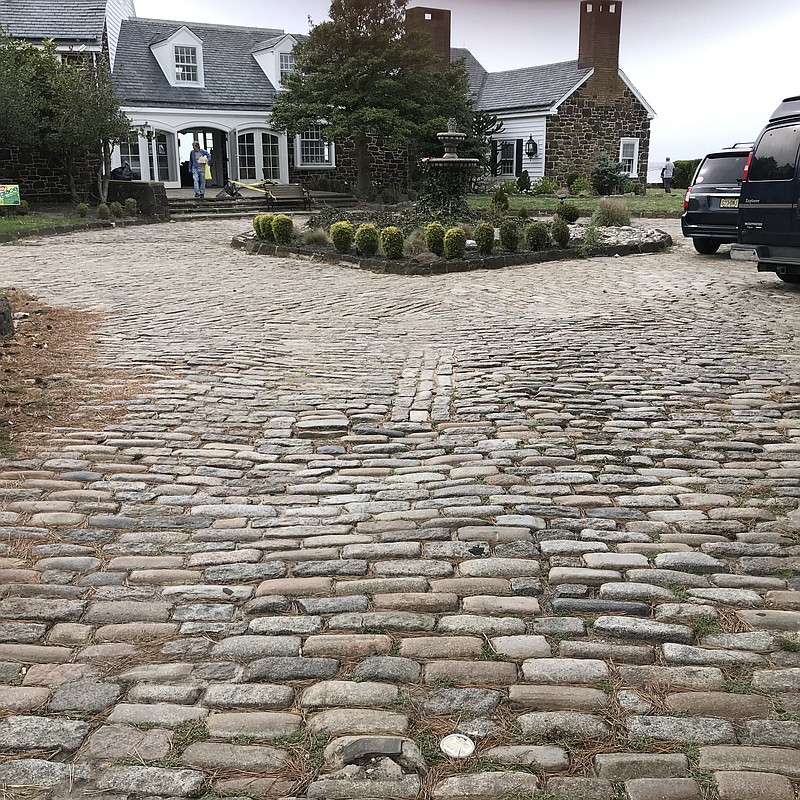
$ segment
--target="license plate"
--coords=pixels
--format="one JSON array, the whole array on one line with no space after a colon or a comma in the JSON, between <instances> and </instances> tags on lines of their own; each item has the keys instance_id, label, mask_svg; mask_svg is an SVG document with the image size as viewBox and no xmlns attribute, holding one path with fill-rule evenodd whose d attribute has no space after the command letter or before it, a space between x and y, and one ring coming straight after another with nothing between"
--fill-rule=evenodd
<instances>
[{"instance_id":1,"label":"license plate","mask_svg":"<svg viewBox=\"0 0 800 800\"><path fill-rule=\"evenodd\" d=\"M738 208L739 204L739 198L729 197L731 198L721 198L720 203L720 208Z\"/></svg>"}]
</instances>

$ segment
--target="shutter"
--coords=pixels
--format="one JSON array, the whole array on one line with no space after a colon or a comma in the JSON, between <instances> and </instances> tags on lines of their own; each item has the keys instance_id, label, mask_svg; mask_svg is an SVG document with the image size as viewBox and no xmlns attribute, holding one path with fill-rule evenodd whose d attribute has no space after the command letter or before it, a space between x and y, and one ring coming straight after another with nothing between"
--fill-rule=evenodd
<instances>
[{"instance_id":1,"label":"shutter","mask_svg":"<svg viewBox=\"0 0 800 800\"><path fill-rule=\"evenodd\" d=\"M515 165L515 176L520 177L523 170L523 158L524 142L521 138L516 140L515 157L516 162Z\"/></svg>"},{"instance_id":2,"label":"shutter","mask_svg":"<svg viewBox=\"0 0 800 800\"><path fill-rule=\"evenodd\" d=\"M490 171L493 176L497 176L499 167L498 162L498 144L496 140L491 140Z\"/></svg>"}]
</instances>

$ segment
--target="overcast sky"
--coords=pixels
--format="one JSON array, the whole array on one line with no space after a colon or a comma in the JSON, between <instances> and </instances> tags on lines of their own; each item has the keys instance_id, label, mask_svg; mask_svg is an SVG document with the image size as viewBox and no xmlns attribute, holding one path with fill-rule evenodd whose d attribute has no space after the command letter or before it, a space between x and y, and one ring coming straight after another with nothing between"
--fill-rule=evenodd
<instances>
[{"instance_id":1,"label":"overcast sky","mask_svg":"<svg viewBox=\"0 0 800 800\"><path fill-rule=\"evenodd\" d=\"M800 2L792 0L623 0L620 66L658 114L652 125L651 162L658 162L668 155L675 159L699 157L711 150L755 138L782 97L800 94L797 63L800 32ZM469 48L489 72L576 59L580 0L410 0L409 5L452 9L452 46ZM330 0L169 0L135 0L138 16L167 19L278 28L295 33L307 33L309 15L315 23L326 19Z\"/></svg>"}]
</instances>

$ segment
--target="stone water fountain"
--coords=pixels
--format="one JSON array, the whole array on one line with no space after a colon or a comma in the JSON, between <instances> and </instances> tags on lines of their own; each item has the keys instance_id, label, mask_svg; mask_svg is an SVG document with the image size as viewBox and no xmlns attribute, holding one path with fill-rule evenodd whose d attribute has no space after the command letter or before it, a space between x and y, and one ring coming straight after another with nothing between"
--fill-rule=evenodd
<instances>
[{"instance_id":1,"label":"stone water fountain","mask_svg":"<svg viewBox=\"0 0 800 800\"><path fill-rule=\"evenodd\" d=\"M478 159L458 157L457 148L467 137L466 133L456 131L456 121L451 118L448 122L448 131L437 133L437 137L444 147L445 152L442 157L425 159L423 163L426 176L425 185L420 201L421 205L431 211L438 211L449 214L457 213L466 209L466 195L468 190L470 177L480 163Z\"/></svg>"}]
</instances>

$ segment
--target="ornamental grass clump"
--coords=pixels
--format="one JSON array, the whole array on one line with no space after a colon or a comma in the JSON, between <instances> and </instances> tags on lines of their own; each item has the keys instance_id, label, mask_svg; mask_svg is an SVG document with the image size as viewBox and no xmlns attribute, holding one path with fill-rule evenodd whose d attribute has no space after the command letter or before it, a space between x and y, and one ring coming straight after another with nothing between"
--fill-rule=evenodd
<instances>
[{"instance_id":1,"label":"ornamental grass clump","mask_svg":"<svg viewBox=\"0 0 800 800\"><path fill-rule=\"evenodd\" d=\"M598 207L592 217L592 223L601 227L621 227L630 225L630 213L626 201L621 198L602 198L598 203Z\"/></svg>"},{"instance_id":2,"label":"ornamental grass clump","mask_svg":"<svg viewBox=\"0 0 800 800\"><path fill-rule=\"evenodd\" d=\"M572 224L576 222L580 216L580 210L575 204L561 201L556 208L556 213L558 217L568 224Z\"/></svg>"},{"instance_id":3,"label":"ornamental grass clump","mask_svg":"<svg viewBox=\"0 0 800 800\"><path fill-rule=\"evenodd\" d=\"M568 246L570 238L570 232L567 223L560 219L556 219L551 226L551 234L553 241L561 247L564 248Z\"/></svg>"},{"instance_id":4,"label":"ornamental grass clump","mask_svg":"<svg viewBox=\"0 0 800 800\"><path fill-rule=\"evenodd\" d=\"M480 222L476 227L474 233L474 238L477 245L478 252L483 256L490 256L493 250L495 242L495 232L494 227L485 222Z\"/></svg>"},{"instance_id":5,"label":"ornamental grass clump","mask_svg":"<svg viewBox=\"0 0 800 800\"><path fill-rule=\"evenodd\" d=\"M534 251L541 251L547 249L550 243L550 237L546 225L540 221L534 221L525 228L525 236L528 248Z\"/></svg>"},{"instance_id":6,"label":"ornamental grass clump","mask_svg":"<svg viewBox=\"0 0 800 800\"><path fill-rule=\"evenodd\" d=\"M274 237L276 243L282 245L289 245L294 234L294 228L292 219L287 215L275 215L272 220L272 230Z\"/></svg>"},{"instance_id":7,"label":"ornamental grass clump","mask_svg":"<svg viewBox=\"0 0 800 800\"><path fill-rule=\"evenodd\" d=\"M372 258L377 254L379 246L379 236L377 228L373 223L364 223L358 227L355 233L355 242L356 246L362 255L367 258Z\"/></svg>"},{"instance_id":8,"label":"ornamental grass clump","mask_svg":"<svg viewBox=\"0 0 800 800\"><path fill-rule=\"evenodd\" d=\"M444 254L444 248L445 228L440 222L432 222L425 227L425 243L428 250L441 258Z\"/></svg>"},{"instance_id":9,"label":"ornamental grass clump","mask_svg":"<svg viewBox=\"0 0 800 800\"><path fill-rule=\"evenodd\" d=\"M380 242L384 255L389 259L399 259L403 256L404 237L401 229L395 226L389 226L381 230L380 235Z\"/></svg>"},{"instance_id":10,"label":"ornamental grass clump","mask_svg":"<svg viewBox=\"0 0 800 800\"><path fill-rule=\"evenodd\" d=\"M449 260L463 259L465 255L466 245L466 234L463 228L459 227L452 227L445 233L444 242L444 256Z\"/></svg>"},{"instance_id":11,"label":"ornamental grass clump","mask_svg":"<svg viewBox=\"0 0 800 800\"><path fill-rule=\"evenodd\" d=\"M510 252L517 252L519 245L519 229L515 220L505 220L500 224L499 235L501 244L504 249Z\"/></svg>"},{"instance_id":12,"label":"ornamental grass clump","mask_svg":"<svg viewBox=\"0 0 800 800\"><path fill-rule=\"evenodd\" d=\"M336 251L343 254L349 253L354 239L354 229L352 223L345 221L338 221L331 226L330 231L330 237Z\"/></svg>"}]
</instances>

